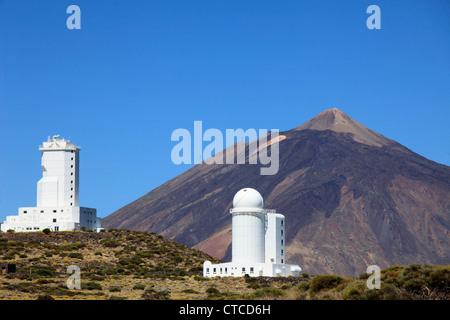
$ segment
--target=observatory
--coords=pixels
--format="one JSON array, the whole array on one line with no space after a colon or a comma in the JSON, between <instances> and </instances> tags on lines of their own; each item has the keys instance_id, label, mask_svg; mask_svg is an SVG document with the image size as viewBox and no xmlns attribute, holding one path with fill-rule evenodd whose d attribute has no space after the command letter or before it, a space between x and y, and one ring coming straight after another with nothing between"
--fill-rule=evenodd
<instances>
[{"instance_id":1,"label":"observatory","mask_svg":"<svg viewBox=\"0 0 450 320\"><path fill-rule=\"evenodd\" d=\"M209 261L205 261L203 265L203 274L205 277L226 276L231 276L238 277L247 275L250 276L298 276L302 269L297 265L291 265L285 264L285 216L274 211L276 210L264 209L264 203L263 198L257 190L250 188L244 188L237 192L233 199L233 208L229 211L232 215L232 262L217 264L213 264Z\"/></svg>"},{"instance_id":2,"label":"observatory","mask_svg":"<svg viewBox=\"0 0 450 320\"><path fill-rule=\"evenodd\" d=\"M99 231L101 227L101 219L97 217L96 209L83 207L79 207L79 156L80 148L64 138L60 139L58 135L54 135L52 139L48 138L39 149L41 152L41 164L43 175L37 184L37 207L23 207L19 208L18 216L7 216L6 221L0 225L2 231L13 230L18 232L23 231L39 231L47 228L53 231L69 231L79 229L82 227Z\"/></svg>"}]
</instances>

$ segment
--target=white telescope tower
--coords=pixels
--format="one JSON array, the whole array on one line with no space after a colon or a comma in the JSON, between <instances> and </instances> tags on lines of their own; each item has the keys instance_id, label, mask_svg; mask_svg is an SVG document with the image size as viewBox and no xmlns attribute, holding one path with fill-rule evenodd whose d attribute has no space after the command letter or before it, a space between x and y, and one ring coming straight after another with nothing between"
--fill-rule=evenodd
<instances>
[{"instance_id":1,"label":"white telescope tower","mask_svg":"<svg viewBox=\"0 0 450 320\"><path fill-rule=\"evenodd\" d=\"M233 200L233 207L230 211L232 215L232 254L233 262L245 264L264 263L265 257L265 211L263 208L264 203L261 194L253 188L245 188L237 192Z\"/></svg>"},{"instance_id":2,"label":"white telescope tower","mask_svg":"<svg viewBox=\"0 0 450 320\"><path fill-rule=\"evenodd\" d=\"M229 211L232 215L232 262L228 262L220 264L213 264L209 261L205 261L203 265L203 273L204 277L226 276L240 277L241 276L266 276L270 277L279 276L298 276L302 270L298 265L291 265L285 264L285 217L274 210L268 209L264 209L264 201L262 196L257 190L250 188L244 188L237 192L233 199L233 208Z\"/></svg>"}]
</instances>

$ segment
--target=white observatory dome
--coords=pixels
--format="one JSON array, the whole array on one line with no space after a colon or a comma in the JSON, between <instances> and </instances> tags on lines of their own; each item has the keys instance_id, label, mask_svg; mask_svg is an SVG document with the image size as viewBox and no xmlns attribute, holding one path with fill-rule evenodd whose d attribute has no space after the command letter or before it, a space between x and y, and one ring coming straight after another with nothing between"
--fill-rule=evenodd
<instances>
[{"instance_id":1,"label":"white observatory dome","mask_svg":"<svg viewBox=\"0 0 450 320\"><path fill-rule=\"evenodd\" d=\"M246 188L242 189L236 193L233 199L233 207L234 209L239 208L254 208L263 209L264 203L263 198L260 193L256 190L251 188Z\"/></svg>"}]
</instances>

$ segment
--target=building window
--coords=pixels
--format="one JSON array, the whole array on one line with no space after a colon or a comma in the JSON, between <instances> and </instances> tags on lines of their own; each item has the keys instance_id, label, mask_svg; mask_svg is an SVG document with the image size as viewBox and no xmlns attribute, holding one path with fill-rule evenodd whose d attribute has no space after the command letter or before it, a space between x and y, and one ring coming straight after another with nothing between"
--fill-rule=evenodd
<instances>
[{"instance_id":1,"label":"building window","mask_svg":"<svg viewBox=\"0 0 450 320\"><path fill-rule=\"evenodd\" d=\"M245 267L242 267L242 272L245 273Z\"/></svg>"},{"instance_id":2,"label":"building window","mask_svg":"<svg viewBox=\"0 0 450 320\"><path fill-rule=\"evenodd\" d=\"M69 196L72 198L73 198L73 195Z\"/></svg>"},{"instance_id":3,"label":"building window","mask_svg":"<svg viewBox=\"0 0 450 320\"><path fill-rule=\"evenodd\" d=\"M281 226L283 226L283 224L284 220L281 220Z\"/></svg>"},{"instance_id":4,"label":"building window","mask_svg":"<svg viewBox=\"0 0 450 320\"><path fill-rule=\"evenodd\" d=\"M53 222L57 222L57 219L53 219Z\"/></svg>"},{"instance_id":5,"label":"building window","mask_svg":"<svg viewBox=\"0 0 450 320\"><path fill-rule=\"evenodd\" d=\"M73 157L71 157L71 160L73 160Z\"/></svg>"},{"instance_id":6,"label":"building window","mask_svg":"<svg viewBox=\"0 0 450 320\"><path fill-rule=\"evenodd\" d=\"M73 191L73 187L72 186L71 191Z\"/></svg>"},{"instance_id":7,"label":"building window","mask_svg":"<svg viewBox=\"0 0 450 320\"><path fill-rule=\"evenodd\" d=\"M281 263L284 263L284 261L285 260L281 259Z\"/></svg>"},{"instance_id":8,"label":"building window","mask_svg":"<svg viewBox=\"0 0 450 320\"><path fill-rule=\"evenodd\" d=\"M71 175L73 175L73 172L71 172Z\"/></svg>"},{"instance_id":9,"label":"building window","mask_svg":"<svg viewBox=\"0 0 450 320\"><path fill-rule=\"evenodd\" d=\"M209 268L206 268L206 273L209 273Z\"/></svg>"},{"instance_id":10,"label":"building window","mask_svg":"<svg viewBox=\"0 0 450 320\"><path fill-rule=\"evenodd\" d=\"M70 203L70 206L72 206L72 203Z\"/></svg>"},{"instance_id":11,"label":"building window","mask_svg":"<svg viewBox=\"0 0 450 320\"><path fill-rule=\"evenodd\" d=\"M283 245L283 241L284 242L282 238L281 243L281 245Z\"/></svg>"},{"instance_id":12,"label":"building window","mask_svg":"<svg viewBox=\"0 0 450 320\"><path fill-rule=\"evenodd\" d=\"M27 213L27 210L24 210L23 213Z\"/></svg>"},{"instance_id":13,"label":"building window","mask_svg":"<svg viewBox=\"0 0 450 320\"><path fill-rule=\"evenodd\" d=\"M71 185L73 182L73 180L71 180Z\"/></svg>"},{"instance_id":14,"label":"building window","mask_svg":"<svg viewBox=\"0 0 450 320\"><path fill-rule=\"evenodd\" d=\"M283 229L281 229L281 234L283 237Z\"/></svg>"},{"instance_id":15,"label":"building window","mask_svg":"<svg viewBox=\"0 0 450 320\"><path fill-rule=\"evenodd\" d=\"M253 273L254 271L254 267L250 267L250 273Z\"/></svg>"},{"instance_id":16,"label":"building window","mask_svg":"<svg viewBox=\"0 0 450 320\"><path fill-rule=\"evenodd\" d=\"M44 213L44 210L40 210L40 213Z\"/></svg>"},{"instance_id":17,"label":"building window","mask_svg":"<svg viewBox=\"0 0 450 320\"><path fill-rule=\"evenodd\" d=\"M71 165L71 168L73 168L73 165Z\"/></svg>"},{"instance_id":18,"label":"building window","mask_svg":"<svg viewBox=\"0 0 450 320\"><path fill-rule=\"evenodd\" d=\"M53 210L53 213L56 213L57 211L58 210Z\"/></svg>"}]
</instances>

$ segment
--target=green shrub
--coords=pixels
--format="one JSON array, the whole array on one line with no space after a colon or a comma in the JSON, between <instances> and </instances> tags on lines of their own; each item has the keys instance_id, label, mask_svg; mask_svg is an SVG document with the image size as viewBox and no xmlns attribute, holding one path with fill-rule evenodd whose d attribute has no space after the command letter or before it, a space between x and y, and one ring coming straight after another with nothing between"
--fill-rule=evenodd
<instances>
[{"instance_id":1,"label":"green shrub","mask_svg":"<svg viewBox=\"0 0 450 320\"><path fill-rule=\"evenodd\" d=\"M181 292L186 293L190 293L196 294L200 293L198 292L193 289L189 288L190 289L186 289Z\"/></svg>"},{"instance_id":2,"label":"green shrub","mask_svg":"<svg viewBox=\"0 0 450 320\"><path fill-rule=\"evenodd\" d=\"M247 277L249 278L245 278L245 282L248 283L254 283L258 281L259 280L255 277Z\"/></svg>"},{"instance_id":3,"label":"green shrub","mask_svg":"<svg viewBox=\"0 0 450 320\"><path fill-rule=\"evenodd\" d=\"M68 254L68 257L72 258L81 259L81 260L84 259L83 254L81 253L76 252L72 252Z\"/></svg>"},{"instance_id":4,"label":"green shrub","mask_svg":"<svg viewBox=\"0 0 450 320\"><path fill-rule=\"evenodd\" d=\"M121 287L119 286L113 286L109 288L109 291L112 292L121 292Z\"/></svg>"},{"instance_id":5,"label":"green shrub","mask_svg":"<svg viewBox=\"0 0 450 320\"><path fill-rule=\"evenodd\" d=\"M343 278L339 276L335 275L320 275L316 276L311 280L310 289L311 292L317 292L323 289L329 289L334 288L338 285L343 281Z\"/></svg>"},{"instance_id":6,"label":"green shrub","mask_svg":"<svg viewBox=\"0 0 450 320\"><path fill-rule=\"evenodd\" d=\"M394 284L390 283L383 283L382 281L381 285L381 289L373 289L367 290L362 294L361 299L368 300L398 300L406 297L402 295L400 291Z\"/></svg>"},{"instance_id":7,"label":"green shrub","mask_svg":"<svg viewBox=\"0 0 450 320\"><path fill-rule=\"evenodd\" d=\"M305 282L301 282L296 288L301 291L305 291L309 290L310 286L310 281L303 281Z\"/></svg>"},{"instance_id":8,"label":"green shrub","mask_svg":"<svg viewBox=\"0 0 450 320\"><path fill-rule=\"evenodd\" d=\"M420 291L426 284L427 283L423 280L418 278L414 278L408 280L403 283L403 288L409 291Z\"/></svg>"},{"instance_id":9,"label":"green shrub","mask_svg":"<svg viewBox=\"0 0 450 320\"><path fill-rule=\"evenodd\" d=\"M430 272L430 273L427 280L431 288L444 291L450 293L450 269L448 268L438 267L437 270Z\"/></svg>"},{"instance_id":10,"label":"green shrub","mask_svg":"<svg viewBox=\"0 0 450 320\"><path fill-rule=\"evenodd\" d=\"M133 286L133 290L143 290L145 289L145 285L141 284L137 284Z\"/></svg>"},{"instance_id":11,"label":"green shrub","mask_svg":"<svg viewBox=\"0 0 450 320\"><path fill-rule=\"evenodd\" d=\"M220 294L220 292L217 288L211 287L209 287L206 291L206 293L211 294Z\"/></svg>"},{"instance_id":12,"label":"green shrub","mask_svg":"<svg viewBox=\"0 0 450 320\"><path fill-rule=\"evenodd\" d=\"M94 282L89 282L85 284L82 283L82 289L87 290L102 290L102 286L98 283Z\"/></svg>"},{"instance_id":13,"label":"green shrub","mask_svg":"<svg viewBox=\"0 0 450 320\"><path fill-rule=\"evenodd\" d=\"M43 268L38 269L34 270L33 269L33 273L40 276L47 277L51 277L53 276L53 272L51 270Z\"/></svg>"},{"instance_id":14,"label":"green shrub","mask_svg":"<svg viewBox=\"0 0 450 320\"><path fill-rule=\"evenodd\" d=\"M272 287L264 287L264 288L257 290L250 294L250 298L274 298L281 297L287 294L282 290L278 288Z\"/></svg>"},{"instance_id":15,"label":"green shrub","mask_svg":"<svg viewBox=\"0 0 450 320\"><path fill-rule=\"evenodd\" d=\"M147 250L144 250L136 252L135 256L139 258L153 258L154 256L154 254L150 251Z\"/></svg>"},{"instance_id":16,"label":"green shrub","mask_svg":"<svg viewBox=\"0 0 450 320\"><path fill-rule=\"evenodd\" d=\"M45 234L48 234L52 231L48 228L46 228L41 231Z\"/></svg>"},{"instance_id":17,"label":"green shrub","mask_svg":"<svg viewBox=\"0 0 450 320\"><path fill-rule=\"evenodd\" d=\"M142 296L143 299L148 300L165 300L170 299L170 292L166 290L156 290L152 288L145 290L143 295Z\"/></svg>"},{"instance_id":18,"label":"green shrub","mask_svg":"<svg viewBox=\"0 0 450 320\"><path fill-rule=\"evenodd\" d=\"M254 289L258 289L262 286L256 282L251 282L247 284L247 288Z\"/></svg>"},{"instance_id":19,"label":"green shrub","mask_svg":"<svg viewBox=\"0 0 450 320\"><path fill-rule=\"evenodd\" d=\"M73 243L69 244L65 244L60 246L59 249L61 251L71 251L78 250L85 247L87 245L80 243Z\"/></svg>"},{"instance_id":20,"label":"green shrub","mask_svg":"<svg viewBox=\"0 0 450 320\"><path fill-rule=\"evenodd\" d=\"M206 277L200 276L195 276L194 279L196 281L210 281L210 279Z\"/></svg>"},{"instance_id":21,"label":"green shrub","mask_svg":"<svg viewBox=\"0 0 450 320\"><path fill-rule=\"evenodd\" d=\"M357 281L349 284L346 287L343 291L343 299L348 300L353 300L360 299L361 295L365 290L367 285L363 282Z\"/></svg>"},{"instance_id":22,"label":"green shrub","mask_svg":"<svg viewBox=\"0 0 450 320\"><path fill-rule=\"evenodd\" d=\"M381 286L381 290L382 298L385 300L397 300L402 298L399 290L395 285L387 283L383 284L382 282Z\"/></svg>"},{"instance_id":23,"label":"green shrub","mask_svg":"<svg viewBox=\"0 0 450 320\"><path fill-rule=\"evenodd\" d=\"M106 247L113 248L115 248L121 245L119 240L115 239L104 239L99 242L102 244Z\"/></svg>"}]
</instances>

